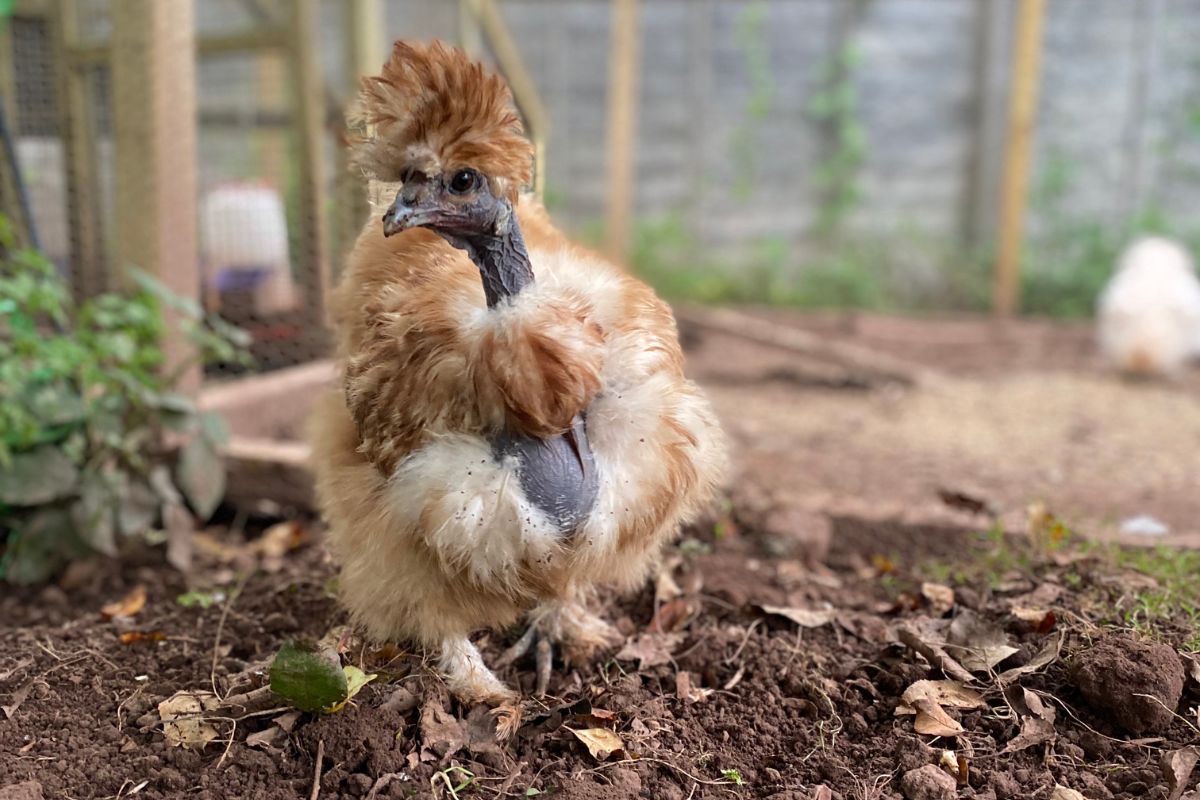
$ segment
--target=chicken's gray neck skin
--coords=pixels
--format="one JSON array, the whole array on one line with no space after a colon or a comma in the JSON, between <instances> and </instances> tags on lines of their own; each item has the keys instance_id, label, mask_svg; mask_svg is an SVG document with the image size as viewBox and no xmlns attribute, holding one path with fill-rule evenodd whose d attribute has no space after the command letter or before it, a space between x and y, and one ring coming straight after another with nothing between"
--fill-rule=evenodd
<instances>
[{"instance_id":1,"label":"chicken's gray neck skin","mask_svg":"<svg viewBox=\"0 0 1200 800\"><path fill-rule=\"evenodd\" d=\"M534 281L534 274L521 231L511 207L506 208L507 213L502 213L491 231L461 237L461 246L480 270L488 308L493 308L503 300L514 296Z\"/></svg>"},{"instance_id":2,"label":"chicken's gray neck skin","mask_svg":"<svg viewBox=\"0 0 1200 800\"><path fill-rule=\"evenodd\" d=\"M576 415L567 433L543 439L503 429L491 439L493 453L499 460L515 462L520 484L527 500L537 507L562 534L570 536L584 523L594 507L599 490L599 475L587 436L584 415ZM535 280L524 241L512 207L504 200L495 206L495 216L491 224L481 225L479 230L454 234L441 233L451 244L464 250L479 268L489 309L514 296Z\"/></svg>"}]
</instances>

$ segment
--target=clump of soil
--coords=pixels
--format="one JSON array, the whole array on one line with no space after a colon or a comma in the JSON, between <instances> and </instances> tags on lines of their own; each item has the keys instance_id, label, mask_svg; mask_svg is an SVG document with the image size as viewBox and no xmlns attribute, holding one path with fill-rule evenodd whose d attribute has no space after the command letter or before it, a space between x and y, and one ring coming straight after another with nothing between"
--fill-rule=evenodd
<instances>
[{"instance_id":1,"label":"clump of soil","mask_svg":"<svg viewBox=\"0 0 1200 800\"><path fill-rule=\"evenodd\" d=\"M1183 666L1176 651L1165 643L1137 640L1129 637L1113 635L1106 638L1095 646L1079 653L1075 660L1073 679L1080 692L1095 712L1108 717L1122 730L1132 735L1155 734L1168 730L1174 721L1183 690L1185 678Z\"/></svg>"},{"instance_id":2,"label":"clump of soil","mask_svg":"<svg viewBox=\"0 0 1200 800\"><path fill-rule=\"evenodd\" d=\"M904 774L901 780L901 788L907 800L953 800L957 795L957 785L956 780L936 765L929 764Z\"/></svg>"}]
</instances>

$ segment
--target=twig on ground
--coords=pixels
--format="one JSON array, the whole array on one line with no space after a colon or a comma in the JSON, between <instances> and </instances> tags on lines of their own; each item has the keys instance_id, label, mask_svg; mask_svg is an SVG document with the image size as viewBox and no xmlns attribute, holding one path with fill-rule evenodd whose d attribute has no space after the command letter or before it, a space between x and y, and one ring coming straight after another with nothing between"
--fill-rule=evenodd
<instances>
[{"instance_id":1,"label":"twig on ground","mask_svg":"<svg viewBox=\"0 0 1200 800\"><path fill-rule=\"evenodd\" d=\"M216 706L203 712L175 717L172 721L188 719L221 719L238 720L280 711L286 711L287 707L273 707L277 699L268 686L264 686L249 692L231 696L219 701ZM144 730L163 723L156 708L144 714L136 720L138 727ZM232 716L227 712L235 712L236 716Z\"/></svg>"},{"instance_id":2,"label":"twig on ground","mask_svg":"<svg viewBox=\"0 0 1200 800\"><path fill-rule=\"evenodd\" d=\"M938 382L942 375L934 369L893 356L784 325L779 324L728 309L705 309L689 307L676 309L675 314L679 320L697 327L796 353L839 366L849 372L906 385L931 384Z\"/></svg>"},{"instance_id":3,"label":"twig on ground","mask_svg":"<svg viewBox=\"0 0 1200 800\"><path fill-rule=\"evenodd\" d=\"M707 780L695 776L667 760L646 756L635 759L624 759L602 764L586 771L593 773L598 773L605 769L628 764L653 763L665 766L696 783L708 786L716 786L725 787L734 785L728 780Z\"/></svg>"},{"instance_id":4,"label":"twig on ground","mask_svg":"<svg viewBox=\"0 0 1200 800\"><path fill-rule=\"evenodd\" d=\"M916 631L906 624L901 626L898 631L900 641L926 658L933 666L942 670L947 676L964 683L972 683L976 680L973 675L963 667L942 648L923 639Z\"/></svg>"},{"instance_id":5,"label":"twig on ground","mask_svg":"<svg viewBox=\"0 0 1200 800\"><path fill-rule=\"evenodd\" d=\"M210 674L213 695L221 699L221 694L217 688L216 681L216 671L219 659L220 642L226 620L232 606L244 588L252 572L248 569L240 577L236 586L227 599L224 605L219 619L214 641Z\"/></svg>"},{"instance_id":6,"label":"twig on ground","mask_svg":"<svg viewBox=\"0 0 1200 800\"><path fill-rule=\"evenodd\" d=\"M319 739L315 762L313 782L309 800L317 800L320 792L320 783L324 753L324 744L323 739Z\"/></svg>"}]
</instances>

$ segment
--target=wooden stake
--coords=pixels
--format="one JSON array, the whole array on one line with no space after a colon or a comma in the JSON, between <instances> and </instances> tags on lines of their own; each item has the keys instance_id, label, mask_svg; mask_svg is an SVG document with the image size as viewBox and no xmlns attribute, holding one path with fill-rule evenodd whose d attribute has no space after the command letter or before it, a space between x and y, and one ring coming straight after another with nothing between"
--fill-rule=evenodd
<instances>
[{"instance_id":1,"label":"wooden stake","mask_svg":"<svg viewBox=\"0 0 1200 800\"><path fill-rule=\"evenodd\" d=\"M348 3L346 62L348 81L345 91L347 100L352 101L358 94L361 77L378 74L387 57L385 45L386 27L382 0L352 0ZM361 175L352 174L349 163L350 151L345 141L339 146L335 184L338 197L334 257L335 266L340 264L350 249L366 221L371 214L367 188Z\"/></svg>"},{"instance_id":2,"label":"wooden stake","mask_svg":"<svg viewBox=\"0 0 1200 800\"><path fill-rule=\"evenodd\" d=\"M200 290L197 250L196 214L197 172L194 24L192 0L114 0L112 64L115 141L115 248L116 283L124 284L128 279L123 270L133 266L152 274L177 295L198 302ZM180 328L179 321L168 313L168 332L164 347L168 370L191 359L192 348ZM197 390L201 371L196 367L184 373L182 389Z\"/></svg>"},{"instance_id":3,"label":"wooden stake","mask_svg":"<svg viewBox=\"0 0 1200 800\"><path fill-rule=\"evenodd\" d=\"M458 35L460 47L471 57L477 59L483 55L483 34L479 20L479 5L473 0L459 0L458 17Z\"/></svg>"},{"instance_id":4,"label":"wooden stake","mask_svg":"<svg viewBox=\"0 0 1200 800\"><path fill-rule=\"evenodd\" d=\"M1032 137L1037 104L1042 33L1045 13L1045 0L1020 0L1011 73L1011 93L1009 107L1006 153L1000 212L1000 233L993 300L995 313L1001 317L1010 317L1017 309L1020 282L1020 260L1027 206Z\"/></svg>"},{"instance_id":5,"label":"wooden stake","mask_svg":"<svg viewBox=\"0 0 1200 800\"><path fill-rule=\"evenodd\" d=\"M608 138L607 146L608 172L606 231L608 255L619 262L627 262L631 245L633 206L639 59L639 22L638 0L613 0L612 27L609 63Z\"/></svg>"},{"instance_id":6,"label":"wooden stake","mask_svg":"<svg viewBox=\"0 0 1200 800\"><path fill-rule=\"evenodd\" d=\"M545 172L545 153L549 127L548 116L542 103L537 87L525 65L518 46L495 0L468 0L460 8L460 12L474 14L487 41L490 45L500 69L512 91L515 102L525 121L528 133L535 150L534 190L539 200L544 196Z\"/></svg>"},{"instance_id":7,"label":"wooden stake","mask_svg":"<svg viewBox=\"0 0 1200 800\"><path fill-rule=\"evenodd\" d=\"M303 320L315 332L326 327L326 300L329 284L327 264L327 226L325 202L325 186L322 166L324 95L316 56L317 50L316 30L317 12L315 0L290 0L291 25L288 55L292 74L292 103L297 129L297 141L299 213L299 279L303 296Z\"/></svg>"}]
</instances>

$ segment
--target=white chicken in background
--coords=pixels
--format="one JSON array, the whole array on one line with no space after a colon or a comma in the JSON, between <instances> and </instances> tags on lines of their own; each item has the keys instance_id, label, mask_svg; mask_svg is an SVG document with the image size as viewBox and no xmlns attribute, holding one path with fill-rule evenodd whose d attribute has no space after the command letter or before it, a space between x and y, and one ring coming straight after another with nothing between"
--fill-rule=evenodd
<instances>
[{"instance_id":1,"label":"white chicken in background","mask_svg":"<svg viewBox=\"0 0 1200 800\"><path fill-rule=\"evenodd\" d=\"M229 291L244 291L252 293L255 313L266 314L292 310L296 304L296 293L290 264L285 207L279 192L266 184L244 181L233 181L219 184L205 196L201 210L201 229L205 282L211 308L219 309L219 294Z\"/></svg>"},{"instance_id":2,"label":"white chicken in background","mask_svg":"<svg viewBox=\"0 0 1200 800\"><path fill-rule=\"evenodd\" d=\"M1098 305L1098 334L1101 351L1112 365L1126 374L1147 377L1171 377L1179 374L1190 359L1200 356L1200 286L1191 257L1180 243L1161 237L1146 237L1133 242L1122 254L1116 271L1100 297Z\"/></svg>"}]
</instances>

